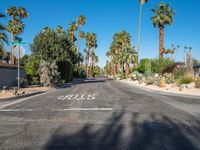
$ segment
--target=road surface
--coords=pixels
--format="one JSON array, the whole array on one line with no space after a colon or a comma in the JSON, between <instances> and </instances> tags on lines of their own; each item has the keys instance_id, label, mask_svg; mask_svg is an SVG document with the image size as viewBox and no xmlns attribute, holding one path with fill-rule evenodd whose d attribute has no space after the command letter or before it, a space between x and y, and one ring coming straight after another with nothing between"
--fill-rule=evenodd
<instances>
[{"instance_id":1,"label":"road surface","mask_svg":"<svg viewBox=\"0 0 200 150\"><path fill-rule=\"evenodd\" d=\"M105 78L98 78L72 83L45 94L27 99L23 99L17 103L8 103L4 109L5 104L0 104L0 150L24 149L43 150L132 150L200 150L200 99L196 98L167 95L151 92L117 81Z\"/></svg>"}]
</instances>

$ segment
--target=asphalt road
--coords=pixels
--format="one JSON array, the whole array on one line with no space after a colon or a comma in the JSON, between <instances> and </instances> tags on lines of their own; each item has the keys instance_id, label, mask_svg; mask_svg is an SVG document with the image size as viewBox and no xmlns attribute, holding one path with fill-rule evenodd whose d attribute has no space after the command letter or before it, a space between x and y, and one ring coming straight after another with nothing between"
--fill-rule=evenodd
<instances>
[{"instance_id":1,"label":"asphalt road","mask_svg":"<svg viewBox=\"0 0 200 150\"><path fill-rule=\"evenodd\" d=\"M200 150L200 99L196 98L165 95L140 89L121 82L108 79L99 78L69 84L53 91L36 97L31 98L9 106L5 108L0 109L0 150L8 149L13 150L17 149L22 150L32 149L37 150L116 150Z\"/></svg>"}]
</instances>

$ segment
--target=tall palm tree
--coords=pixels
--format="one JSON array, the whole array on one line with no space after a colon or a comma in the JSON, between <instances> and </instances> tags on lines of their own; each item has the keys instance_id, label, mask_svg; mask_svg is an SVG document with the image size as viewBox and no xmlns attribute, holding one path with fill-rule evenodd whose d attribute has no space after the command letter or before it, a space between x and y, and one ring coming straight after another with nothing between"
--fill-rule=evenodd
<instances>
[{"instance_id":1,"label":"tall palm tree","mask_svg":"<svg viewBox=\"0 0 200 150\"><path fill-rule=\"evenodd\" d=\"M153 14L154 12L154 16L150 18L153 22L154 27L158 27L159 29L160 34L159 35L159 57L162 58L164 53L164 29L166 24L170 25L172 24L174 19L173 18L175 14L174 9L171 9L169 4L166 4L162 2L160 4L153 9L152 10Z\"/></svg>"},{"instance_id":2,"label":"tall palm tree","mask_svg":"<svg viewBox=\"0 0 200 150\"><path fill-rule=\"evenodd\" d=\"M5 35L6 27L2 24L0 22L0 55L2 58L5 54L4 47L4 43L8 44L8 39L6 33ZM5 15L0 12L0 19L5 17Z\"/></svg>"},{"instance_id":3,"label":"tall palm tree","mask_svg":"<svg viewBox=\"0 0 200 150\"><path fill-rule=\"evenodd\" d=\"M84 15L80 15L80 17L79 15L77 19L78 27L78 34L77 49L78 53L80 51L79 48L80 50L80 45L79 45L81 40L85 37L83 36L85 36L83 30L82 32L82 27L85 25L87 20L85 16Z\"/></svg>"},{"instance_id":4,"label":"tall palm tree","mask_svg":"<svg viewBox=\"0 0 200 150\"><path fill-rule=\"evenodd\" d=\"M68 34L71 40L71 42L74 42L76 39L75 32L78 30L78 26L76 22L74 20L70 25L68 30Z\"/></svg>"},{"instance_id":5,"label":"tall palm tree","mask_svg":"<svg viewBox=\"0 0 200 150\"><path fill-rule=\"evenodd\" d=\"M143 5L147 2L149 1L147 0L139 0L140 6L140 10L138 24L138 45L137 50L139 54L140 48L140 40L141 26L142 12Z\"/></svg>"},{"instance_id":6,"label":"tall palm tree","mask_svg":"<svg viewBox=\"0 0 200 150\"><path fill-rule=\"evenodd\" d=\"M87 49L85 49L86 56L85 63L86 69L87 77L89 77L89 61L90 51L92 47L92 34L90 33L86 33L86 37L85 35L86 41L86 45Z\"/></svg>"},{"instance_id":7,"label":"tall palm tree","mask_svg":"<svg viewBox=\"0 0 200 150\"><path fill-rule=\"evenodd\" d=\"M28 13L24 7L18 7L18 8L14 6L12 6L6 10L7 14L11 17L11 20L9 20L7 30L11 35L12 41L15 41L16 36L24 32L25 24L21 21L24 19L28 17ZM14 64L14 58L13 53L11 48L11 64Z\"/></svg>"},{"instance_id":8,"label":"tall palm tree","mask_svg":"<svg viewBox=\"0 0 200 150\"><path fill-rule=\"evenodd\" d=\"M91 57L92 61L91 59L92 63L90 64L92 64L91 69L92 67L92 74L93 72L93 68L94 70L93 66L94 68L96 53L95 55L95 50L97 47L97 35L94 33L91 34L92 38L91 36L92 40L92 53Z\"/></svg>"}]
</instances>

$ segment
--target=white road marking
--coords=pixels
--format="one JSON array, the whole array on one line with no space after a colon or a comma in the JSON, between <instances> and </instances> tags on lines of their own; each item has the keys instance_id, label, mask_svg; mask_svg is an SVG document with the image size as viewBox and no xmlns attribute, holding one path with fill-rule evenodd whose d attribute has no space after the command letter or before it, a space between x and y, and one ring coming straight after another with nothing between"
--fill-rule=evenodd
<instances>
[{"instance_id":1,"label":"white road marking","mask_svg":"<svg viewBox=\"0 0 200 150\"><path fill-rule=\"evenodd\" d=\"M96 99L95 94L88 94L86 97L83 93L80 98L78 94L68 94L66 95L65 95L58 97L58 100L64 101L65 100L78 100L76 101L83 100L95 100Z\"/></svg>"},{"instance_id":2,"label":"white road marking","mask_svg":"<svg viewBox=\"0 0 200 150\"><path fill-rule=\"evenodd\" d=\"M80 98L77 98L77 100L85 100L84 95L83 93Z\"/></svg>"},{"instance_id":3,"label":"white road marking","mask_svg":"<svg viewBox=\"0 0 200 150\"><path fill-rule=\"evenodd\" d=\"M112 108L70 108L66 109L49 109L51 110L45 109L47 110L43 109L1 109L0 112L22 112L26 111L24 112L39 111L45 111L43 110L48 111L62 111L60 112L65 111L112 111Z\"/></svg>"}]
</instances>

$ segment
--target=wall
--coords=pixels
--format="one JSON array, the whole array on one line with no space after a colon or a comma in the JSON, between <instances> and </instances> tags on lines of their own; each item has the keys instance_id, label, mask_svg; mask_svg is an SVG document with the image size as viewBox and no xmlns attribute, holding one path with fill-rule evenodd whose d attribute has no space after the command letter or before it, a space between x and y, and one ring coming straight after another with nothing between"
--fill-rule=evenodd
<instances>
[{"instance_id":1,"label":"wall","mask_svg":"<svg viewBox=\"0 0 200 150\"><path fill-rule=\"evenodd\" d=\"M13 86L17 86L17 81L18 69L16 65L15 65L0 63L0 88L1 90L3 86L9 86L9 87ZM24 68L22 67L20 67L20 78L26 77L25 76L26 74Z\"/></svg>"}]
</instances>

